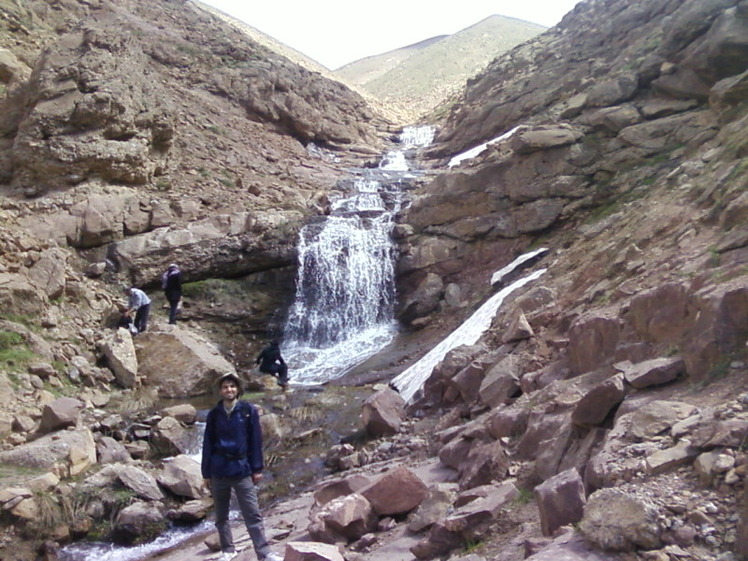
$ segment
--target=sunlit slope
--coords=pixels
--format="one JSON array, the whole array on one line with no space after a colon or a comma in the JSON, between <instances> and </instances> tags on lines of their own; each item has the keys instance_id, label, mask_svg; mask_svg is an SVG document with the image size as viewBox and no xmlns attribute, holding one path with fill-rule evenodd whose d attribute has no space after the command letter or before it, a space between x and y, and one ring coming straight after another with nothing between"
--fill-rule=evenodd
<instances>
[{"instance_id":1,"label":"sunlit slope","mask_svg":"<svg viewBox=\"0 0 748 561\"><path fill-rule=\"evenodd\" d=\"M433 109L465 85L466 80L483 70L494 58L544 31L543 26L508 17L495 15L452 35L430 39L407 47L355 62L343 67L335 72L345 81L358 86L383 101L404 107L413 116L421 116Z\"/></svg>"}]
</instances>

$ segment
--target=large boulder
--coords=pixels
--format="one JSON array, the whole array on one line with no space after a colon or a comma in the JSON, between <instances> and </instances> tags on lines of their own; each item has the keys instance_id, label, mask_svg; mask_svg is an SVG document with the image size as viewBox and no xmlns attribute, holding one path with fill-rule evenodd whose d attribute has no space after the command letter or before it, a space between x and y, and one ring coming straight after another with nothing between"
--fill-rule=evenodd
<instances>
[{"instance_id":1,"label":"large boulder","mask_svg":"<svg viewBox=\"0 0 748 561\"><path fill-rule=\"evenodd\" d=\"M724 361L724 357L744 346L748 332L748 277L744 276L722 284L708 286L695 293L691 301L692 316L695 320L685 334L682 348L688 374L694 383L706 381L716 368Z\"/></svg>"},{"instance_id":2,"label":"large boulder","mask_svg":"<svg viewBox=\"0 0 748 561\"><path fill-rule=\"evenodd\" d=\"M405 402L400 394L388 387L378 392L371 396L364 402L362 410L362 418L365 430L372 436L379 436L392 435L397 433L404 416Z\"/></svg>"},{"instance_id":3,"label":"large boulder","mask_svg":"<svg viewBox=\"0 0 748 561\"><path fill-rule=\"evenodd\" d=\"M271 266L292 265L295 254L293 241L301 216L298 211L278 210L263 212L241 212L218 214L191 222L181 227L164 227L127 238L113 245L110 256L122 270L126 271L137 285L148 284L159 278L165 262L177 253L190 264L189 274L191 278L219 277L233 277L262 270Z\"/></svg>"},{"instance_id":4,"label":"large boulder","mask_svg":"<svg viewBox=\"0 0 748 561\"><path fill-rule=\"evenodd\" d=\"M570 366L579 374L593 370L603 365L613 357L620 338L621 328L618 318L612 314L603 314L591 313L577 319L569 330L569 336L568 353Z\"/></svg>"},{"instance_id":5,"label":"large boulder","mask_svg":"<svg viewBox=\"0 0 748 561\"><path fill-rule=\"evenodd\" d=\"M157 481L164 487L176 495L182 497L186 497L190 499L199 499L205 496L206 491L203 485L203 480L199 463L194 458L184 455L179 455L167 462L163 470L157 477Z\"/></svg>"},{"instance_id":6,"label":"large boulder","mask_svg":"<svg viewBox=\"0 0 748 561\"><path fill-rule=\"evenodd\" d=\"M85 404L81 401L73 398L63 397L55 400L48 404L43 408L42 415L38 431L41 435L76 425L78 421L81 411Z\"/></svg>"},{"instance_id":7,"label":"large boulder","mask_svg":"<svg viewBox=\"0 0 748 561\"><path fill-rule=\"evenodd\" d=\"M320 509L312 513L311 522L308 528L310 535L320 541L328 543L335 543L340 541L355 540L372 531L376 526L376 516L369 501L360 494L354 493L347 496L334 499L326 504Z\"/></svg>"},{"instance_id":8,"label":"large boulder","mask_svg":"<svg viewBox=\"0 0 748 561\"><path fill-rule=\"evenodd\" d=\"M287 543L284 556L284 561L344 561L344 558L336 546L329 544L324 544L312 542L302 542L297 541Z\"/></svg>"},{"instance_id":9,"label":"large boulder","mask_svg":"<svg viewBox=\"0 0 748 561\"><path fill-rule=\"evenodd\" d=\"M391 470L384 476L359 492L370 502L375 513L381 516L386 515L400 515L408 513L418 507L428 494L428 488L422 480L407 468L400 466Z\"/></svg>"},{"instance_id":10,"label":"large boulder","mask_svg":"<svg viewBox=\"0 0 748 561\"><path fill-rule=\"evenodd\" d=\"M115 543L126 545L149 540L157 536L166 528L167 524L164 514L164 506L158 502L150 502L138 501L122 509L116 519L111 534L111 538Z\"/></svg>"},{"instance_id":11,"label":"large boulder","mask_svg":"<svg viewBox=\"0 0 748 561\"><path fill-rule=\"evenodd\" d=\"M114 375L118 383L124 388L133 388L138 385L139 380L138 373L138 362L132 336L128 330L124 328L119 328L110 335L99 342L99 348L107 359L108 364Z\"/></svg>"},{"instance_id":12,"label":"large boulder","mask_svg":"<svg viewBox=\"0 0 748 561\"><path fill-rule=\"evenodd\" d=\"M175 398L184 398L209 393L218 376L227 372L235 372L233 365L226 360L212 343L195 333L180 329L176 329L166 332L152 331L135 338L135 346L139 373L145 384L158 388L159 394L164 397Z\"/></svg>"},{"instance_id":13,"label":"large boulder","mask_svg":"<svg viewBox=\"0 0 748 561\"><path fill-rule=\"evenodd\" d=\"M78 430L64 430L43 436L31 442L19 445L9 450L0 452L0 462L22 467L35 468L48 470L58 463L62 464L68 473L75 472L80 473L97 462L97 456L96 447L92 432L86 428Z\"/></svg>"},{"instance_id":14,"label":"large boulder","mask_svg":"<svg viewBox=\"0 0 748 561\"><path fill-rule=\"evenodd\" d=\"M541 529L544 535L551 536L562 526L574 524L581 520L586 500L583 481L575 468L560 473L548 479L533 489L540 514Z\"/></svg>"},{"instance_id":15,"label":"large boulder","mask_svg":"<svg viewBox=\"0 0 748 561\"><path fill-rule=\"evenodd\" d=\"M18 273L0 272L0 306L6 314L20 316L28 316L33 317L38 315L47 308L48 300L45 290L39 287L26 276Z\"/></svg>"},{"instance_id":16,"label":"large boulder","mask_svg":"<svg viewBox=\"0 0 748 561\"><path fill-rule=\"evenodd\" d=\"M148 58L137 42L124 39L125 28L117 18L108 13L93 23L89 20L87 29L62 33L46 55L38 57L26 94L27 111L19 124L13 148L14 170L13 185L32 195L51 189L67 188L94 177L121 184L144 184L152 177L158 167L163 166L174 134L174 116L162 101L168 98L165 87L148 75ZM72 77L96 76L95 84L90 80ZM106 84L106 89L97 85Z\"/></svg>"},{"instance_id":17,"label":"large boulder","mask_svg":"<svg viewBox=\"0 0 748 561\"><path fill-rule=\"evenodd\" d=\"M657 509L650 503L620 489L601 489L591 495L584 509L584 515L578 527L587 540L604 550L625 551L633 551L637 548L655 549L661 546L661 540Z\"/></svg>"}]
</instances>

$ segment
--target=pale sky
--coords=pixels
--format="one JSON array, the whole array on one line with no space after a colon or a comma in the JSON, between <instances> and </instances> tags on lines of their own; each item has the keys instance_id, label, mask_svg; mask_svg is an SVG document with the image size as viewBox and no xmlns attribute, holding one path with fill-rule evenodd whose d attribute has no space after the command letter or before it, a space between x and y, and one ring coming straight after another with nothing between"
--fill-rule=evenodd
<instances>
[{"instance_id":1,"label":"pale sky","mask_svg":"<svg viewBox=\"0 0 748 561\"><path fill-rule=\"evenodd\" d=\"M355 60L389 51L439 35L452 34L495 14L512 17L550 27L559 22L580 0L385 0L374 0L367 2L350 0L202 0L306 55L332 70Z\"/></svg>"}]
</instances>

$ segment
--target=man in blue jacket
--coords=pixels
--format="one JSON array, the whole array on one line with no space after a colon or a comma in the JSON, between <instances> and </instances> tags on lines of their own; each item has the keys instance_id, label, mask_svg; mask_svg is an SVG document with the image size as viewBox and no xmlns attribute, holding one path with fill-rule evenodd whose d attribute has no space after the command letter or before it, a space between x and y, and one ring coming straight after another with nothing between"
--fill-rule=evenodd
<instances>
[{"instance_id":1,"label":"man in blue jacket","mask_svg":"<svg viewBox=\"0 0 748 561\"><path fill-rule=\"evenodd\" d=\"M221 400L208 414L205 428L202 457L202 476L214 499L216 521L222 552L222 561L229 561L237 556L229 520L229 509L231 490L235 492L246 527L259 561L281 561L280 557L271 552L264 531L263 519L259 509L256 486L262 478L262 471L264 466L262 448L262 432L257 409L249 402L238 400L243 392L241 380L236 374L228 373L219 378L218 383Z\"/></svg>"}]
</instances>

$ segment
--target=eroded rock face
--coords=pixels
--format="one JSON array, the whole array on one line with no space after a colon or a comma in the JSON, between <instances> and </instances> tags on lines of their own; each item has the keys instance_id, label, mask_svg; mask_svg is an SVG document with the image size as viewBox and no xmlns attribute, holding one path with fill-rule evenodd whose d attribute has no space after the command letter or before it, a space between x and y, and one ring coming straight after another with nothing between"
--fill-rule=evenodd
<instances>
[{"instance_id":1,"label":"eroded rock face","mask_svg":"<svg viewBox=\"0 0 748 561\"><path fill-rule=\"evenodd\" d=\"M148 57L136 43L126 40L122 20L110 12L79 30L62 36L53 49L41 56L34 70L26 104L30 107L19 124L13 151L14 169L13 184L31 194L38 194L47 190L63 188L79 183L94 175L113 183L142 184L147 183L164 163L175 133L173 112L161 101L167 97L164 87L149 78L146 72Z\"/></svg>"}]
</instances>

